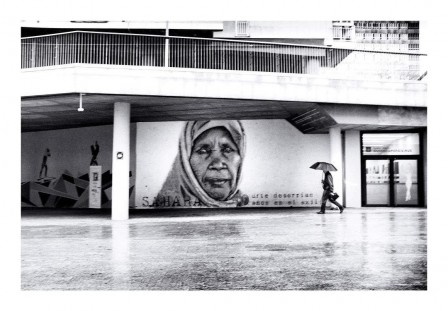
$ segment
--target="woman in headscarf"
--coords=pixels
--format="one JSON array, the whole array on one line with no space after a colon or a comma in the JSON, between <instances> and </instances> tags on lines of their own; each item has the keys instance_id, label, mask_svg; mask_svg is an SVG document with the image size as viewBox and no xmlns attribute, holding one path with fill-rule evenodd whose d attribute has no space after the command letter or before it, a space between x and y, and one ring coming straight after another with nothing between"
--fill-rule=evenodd
<instances>
[{"instance_id":1,"label":"woman in headscarf","mask_svg":"<svg viewBox=\"0 0 448 311\"><path fill-rule=\"evenodd\" d=\"M172 168L155 202L157 206L191 206L214 207L234 207L248 204L248 196L242 195L238 189L241 178L241 169L245 154L246 142L244 130L240 121L232 120L214 120L210 121L190 121L186 123L181 135L179 143L179 151Z\"/></svg>"}]
</instances>

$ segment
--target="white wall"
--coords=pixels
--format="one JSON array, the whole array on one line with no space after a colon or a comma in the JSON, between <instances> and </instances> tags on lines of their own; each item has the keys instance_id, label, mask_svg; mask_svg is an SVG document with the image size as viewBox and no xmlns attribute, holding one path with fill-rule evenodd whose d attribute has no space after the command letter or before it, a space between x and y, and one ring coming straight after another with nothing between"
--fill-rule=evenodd
<instances>
[{"instance_id":1,"label":"white wall","mask_svg":"<svg viewBox=\"0 0 448 311\"><path fill-rule=\"evenodd\" d=\"M345 165L345 205L348 207L361 207L361 150L360 131L345 131L345 144L344 148L345 157L344 161Z\"/></svg>"},{"instance_id":2,"label":"white wall","mask_svg":"<svg viewBox=\"0 0 448 311\"><path fill-rule=\"evenodd\" d=\"M289 206L287 202L291 202L290 206L319 206L322 192L321 183L321 171L316 171L309 168L315 161L329 161L330 155L328 135L324 134L304 135L285 120L243 120L242 123L246 132L247 144L247 151L242 170L242 178L240 190L249 196L249 207L257 206L257 202L269 202L268 206L275 207L275 195L291 194L291 198L287 200L282 200L282 206ZM136 162L137 173L136 180L136 207L148 207L147 201L151 205L161 188L170 170L177 153L180 132L183 126L184 122L153 122L149 123L137 123L137 139ZM313 199L299 196L303 194L313 194ZM260 200L262 194L264 199Z\"/></svg>"}]
</instances>

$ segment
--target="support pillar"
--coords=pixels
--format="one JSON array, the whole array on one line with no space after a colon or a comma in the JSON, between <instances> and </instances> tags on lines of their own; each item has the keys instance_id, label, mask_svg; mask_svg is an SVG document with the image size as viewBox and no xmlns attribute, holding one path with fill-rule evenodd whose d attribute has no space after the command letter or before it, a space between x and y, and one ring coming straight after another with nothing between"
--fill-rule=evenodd
<instances>
[{"instance_id":1,"label":"support pillar","mask_svg":"<svg viewBox=\"0 0 448 311\"><path fill-rule=\"evenodd\" d=\"M339 170L335 172L331 172L333 177L334 185L334 191L338 193L340 197L338 200L342 205L344 201L343 194L344 194L343 189L344 186L343 181L343 163L342 140L341 131L340 127L331 127L330 130L330 160L333 165Z\"/></svg>"},{"instance_id":2,"label":"support pillar","mask_svg":"<svg viewBox=\"0 0 448 311\"><path fill-rule=\"evenodd\" d=\"M165 39L165 54L164 65L165 67L169 67L169 56L170 54L169 49L170 45L169 34L169 23L167 20L166 24Z\"/></svg>"},{"instance_id":3,"label":"support pillar","mask_svg":"<svg viewBox=\"0 0 448 311\"><path fill-rule=\"evenodd\" d=\"M347 207L353 208L355 207L360 208L362 204L361 199L362 188L361 175L361 146L360 131L356 130L345 131L344 159L345 163L349 163L345 168L345 203Z\"/></svg>"},{"instance_id":4,"label":"support pillar","mask_svg":"<svg viewBox=\"0 0 448 311\"><path fill-rule=\"evenodd\" d=\"M116 102L114 106L113 142L112 169L112 220L127 220L129 217L129 179L130 157L130 103Z\"/></svg>"}]
</instances>

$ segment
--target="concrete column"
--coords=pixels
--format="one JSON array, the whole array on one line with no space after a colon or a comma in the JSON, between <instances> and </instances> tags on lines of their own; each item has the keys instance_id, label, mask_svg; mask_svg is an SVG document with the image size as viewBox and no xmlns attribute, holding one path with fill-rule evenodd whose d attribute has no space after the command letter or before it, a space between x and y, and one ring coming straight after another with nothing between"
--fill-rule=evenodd
<instances>
[{"instance_id":1,"label":"concrete column","mask_svg":"<svg viewBox=\"0 0 448 311\"><path fill-rule=\"evenodd\" d=\"M130 157L130 103L116 102L114 106L113 142L112 179L112 220L127 220L129 217L129 179Z\"/></svg>"},{"instance_id":2,"label":"concrete column","mask_svg":"<svg viewBox=\"0 0 448 311\"><path fill-rule=\"evenodd\" d=\"M345 158L344 160L346 164L350 164L345 166L345 205L351 208L357 207L357 208L361 207L361 186L361 146L360 131L345 131L345 150L344 154Z\"/></svg>"},{"instance_id":3,"label":"concrete column","mask_svg":"<svg viewBox=\"0 0 448 311\"><path fill-rule=\"evenodd\" d=\"M344 203L343 192L343 161L342 146L342 142L341 129L338 127L331 127L330 130L330 160L333 165L339 170L335 172L331 172L334 182L334 191L338 193L340 197L337 202Z\"/></svg>"},{"instance_id":4,"label":"concrete column","mask_svg":"<svg viewBox=\"0 0 448 311\"><path fill-rule=\"evenodd\" d=\"M166 28L165 37L166 35L165 42L165 57L164 62L165 62L164 66L167 67L169 67L169 54L170 56L169 50L170 42L168 37L169 35L169 23L167 20L166 24Z\"/></svg>"}]
</instances>

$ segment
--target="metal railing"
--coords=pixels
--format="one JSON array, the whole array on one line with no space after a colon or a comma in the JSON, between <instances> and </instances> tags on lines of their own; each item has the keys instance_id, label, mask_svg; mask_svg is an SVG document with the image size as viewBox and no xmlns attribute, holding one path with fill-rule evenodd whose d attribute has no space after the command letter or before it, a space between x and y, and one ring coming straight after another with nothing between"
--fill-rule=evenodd
<instances>
[{"instance_id":1,"label":"metal railing","mask_svg":"<svg viewBox=\"0 0 448 311\"><path fill-rule=\"evenodd\" d=\"M330 76L357 78L371 78L417 80L427 69L422 65L426 54L360 50L304 45L232 40L178 37L172 36L142 35L76 31L60 34L22 38L21 69L80 63L87 64L121 65L130 66L146 66L227 70L269 72L300 74L318 74Z\"/></svg>"}]
</instances>

